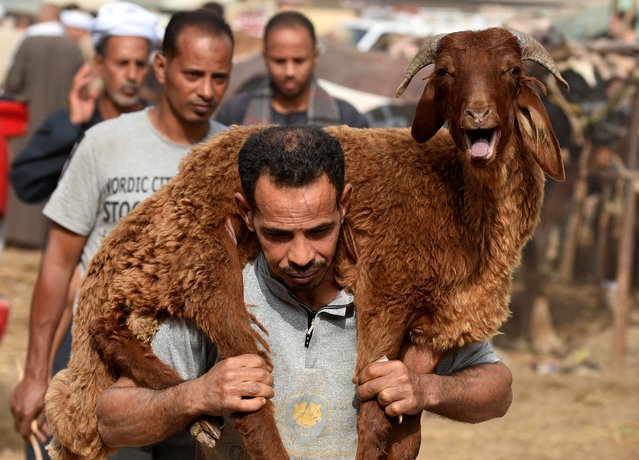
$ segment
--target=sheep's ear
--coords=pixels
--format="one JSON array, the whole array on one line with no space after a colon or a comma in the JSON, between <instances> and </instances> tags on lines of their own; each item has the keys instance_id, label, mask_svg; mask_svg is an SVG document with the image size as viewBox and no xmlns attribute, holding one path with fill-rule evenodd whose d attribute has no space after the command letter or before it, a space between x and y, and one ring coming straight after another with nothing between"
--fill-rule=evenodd
<instances>
[{"instance_id":1,"label":"sheep's ear","mask_svg":"<svg viewBox=\"0 0 639 460\"><path fill-rule=\"evenodd\" d=\"M529 86L523 85L518 96L518 110L517 117L523 141L532 153L536 161L543 171L557 181L563 181L565 177L564 166L559 144L555 135L549 118L543 104L537 94Z\"/></svg>"},{"instance_id":2,"label":"sheep's ear","mask_svg":"<svg viewBox=\"0 0 639 460\"><path fill-rule=\"evenodd\" d=\"M415 141L422 143L427 141L436 134L438 130L442 127L445 122L445 115L446 111L440 106L436 91L431 84L427 84L417 105L413 119L411 129L411 134Z\"/></svg>"}]
</instances>

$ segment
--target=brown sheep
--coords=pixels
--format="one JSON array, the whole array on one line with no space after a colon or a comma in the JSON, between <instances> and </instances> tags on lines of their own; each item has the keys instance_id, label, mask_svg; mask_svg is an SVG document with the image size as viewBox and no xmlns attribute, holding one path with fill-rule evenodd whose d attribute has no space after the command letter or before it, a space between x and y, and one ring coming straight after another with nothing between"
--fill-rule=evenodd
<instances>
[{"instance_id":1,"label":"brown sheep","mask_svg":"<svg viewBox=\"0 0 639 460\"><path fill-rule=\"evenodd\" d=\"M341 284L357 298L358 354L355 372L381 357L396 358L406 334L417 344L444 350L493 337L507 316L511 275L538 220L543 194L544 172L558 180L565 178L559 147L543 105L533 88L539 82L525 75L523 60L536 60L563 82L551 58L534 39L499 28L437 36L424 45L409 67L398 96L422 67L436 63L416 111L411 132L406 129L379 129L325 128L340 141L346 157L346 180L353 184L353 196L336 262ZM257 352L262 341L242 301L241 267L258 252L256 240L234 217L238 248L224 227L225 220L236 213L233 195L240 190L236 161L242 142L260 127L233 127L205 144L194 148L184 161L177 176L156 194L141 204L112 232L94 258L82 286L75 324L73 350L68 369L55 376L46 398L47 417L55 436L51 451L54 458L102 458L111 451L100 441L94 409L97 396L123 371L145 387L162 388L180 382L179 376L152 354L148 342L154 331L139 318L160 320L169 315L195 323L212 339L222 357ZM402 425L388 418L375 400L361 403L357 459L415 457L419 448L419 416L405 417ZM269 404L258 412L233 416L252 459L287 459Z\"/></svg>"}]
</instances>

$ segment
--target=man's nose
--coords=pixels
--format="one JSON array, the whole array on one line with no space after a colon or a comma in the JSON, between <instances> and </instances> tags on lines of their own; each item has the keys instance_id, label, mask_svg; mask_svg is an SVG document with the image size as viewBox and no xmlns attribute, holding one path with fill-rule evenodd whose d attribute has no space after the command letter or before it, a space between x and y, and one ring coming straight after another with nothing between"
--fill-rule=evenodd
<instances>
[{"instance_id":1,"label":"man's nose","mask_svg":"<svg viewBox=\"0 0 639 460\"><path fill-rule=\"evenodd\" d=\"M207 100L211 100L213 96L213 86L210 80L206 79L203 79L198 89L198 94L202 99Z\"/></svg>"},{"instance_id":2,"label":"man's nose","mask_svg":"<svg viewBox=\"0 0 639 460\"><path fill-rule=\"evenodd\" d=\"M289 263L297 269L302 271L308 268L313 262L315 255L315 253L311 245L303 238L297 238L292 243L289 249L288 256Z\"/></svg>"},{"instance_id":3,"label":"man's nose","mask_svg":"<svg viewBox=\"0 0 639 460\"><path fill-rule=\"evenodd\" d=\"M126 77L128 81L133 82L137 81L137 78L139 74L140 70L136 63L131 63L127 65L126 73Z\"/></svg>"},{"instance_id":4,"label":"man's nose","mask_svg":"<svg viewBox=\"0 0 639 460\"><path fill-rule=\"evenodd\" d=\"M295 75L295 64L292 62L287 62L285 65L285 72L286 76L290 77Z\"/></svg>"}]
</instances>

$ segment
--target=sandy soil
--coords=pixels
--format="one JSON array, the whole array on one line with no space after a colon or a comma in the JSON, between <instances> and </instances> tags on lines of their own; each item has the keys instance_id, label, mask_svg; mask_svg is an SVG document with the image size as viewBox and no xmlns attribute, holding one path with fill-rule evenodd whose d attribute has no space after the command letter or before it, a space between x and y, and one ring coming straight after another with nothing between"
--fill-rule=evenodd
<instances>
[{"instance_id":1,"label":"sandy soil","mask_svg":"<svg viewBox=\"0 0 639 460\"><path fill-rule=\"evenodd\" d=\"M514 372L514 402L505 418L474 425L462 424L429 415L423 417L423 442L419 459L476 460L564 460L577 459L600 460L633 460L639 458L639 311L635 300L628 335L624 372L616 376L607 370L612 339L610 311L596 307L596 292L592 286L562 286L551 288L553 312L561 337L569 349L562 359L543 360L524 351L517 341L507 336L496 342L502 356ZM39 252L8 247L0 256L0 295L9 301L11 308L8 327L0 345L0 460L16 460L22 458L21 441L13 432L11 415L8 409L8 398L18 378L17 363L23 363L26 347L29 302L39 260Z\"/></svg>"}]
</instances>

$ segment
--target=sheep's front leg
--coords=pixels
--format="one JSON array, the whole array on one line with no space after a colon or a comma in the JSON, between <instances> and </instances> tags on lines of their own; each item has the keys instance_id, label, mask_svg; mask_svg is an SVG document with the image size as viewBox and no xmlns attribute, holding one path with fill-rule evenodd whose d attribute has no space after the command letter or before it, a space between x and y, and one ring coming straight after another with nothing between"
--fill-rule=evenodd
<instances>
[{"instance_id":1,"label":"sheep's front leg","mask_svg":"<svg viewBox=\"0 0 639 460\"><path fill-rule=\"evenodd\" d=\"M399 305L397 301L380 296L369 289L370 296L365 293L361 295L356 294L357 302L358 334L358 354L356 366L357 374L369 364L383 358L394 359L398 357L404 336L409 311L405 305ZM356 458L361 460L387 459L391 429L391 421L377 401L374 399L361 402L358 420L358 446Z\"/></svg>"},{"instance_id":2,"label":"sheep's front leg","mask_svg":"<svg viewBox=\"0 0 639 460\"><path fill-rule=\"evenodd\" d=\"M90 331L106 362L110 363L113 367L131 378L143 387L159 390L180 384L183 380L175 370L160 359L154 354L150 346L140 341L135 335L125 324L121 324L117 316L104 316L93 321L90 326ZM222 434L223 419L219 417L205 416L191 423L190 432L196 440L210 447L214 447Z\"/></svg>"},{"instance_id":3,"label":"sheep's front leg","mask_svg":"<svg viewBox=\"0 0 639 460\"><path fill-rule=\"evenodd\" d=\"M225 228L219 228L210 240L220 244L216 247L209 246L209 252L202 255L203 259L202 267L209 267L201 287L190 289L185 305L188 317L194 318L196 323L212 340L220 357L225 358L249 353L261 355L270 364L267 344L256 328L251 325L257 322L249 313L244 303L242 271L238 250ZM232 414L235 429L239 432L250 457L255 460L281 460L289 458L281 440L275 420L273 403L269 400L260 410L253 412Z\"/></svg>"}]
</instances>

